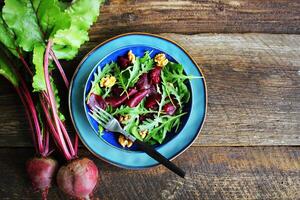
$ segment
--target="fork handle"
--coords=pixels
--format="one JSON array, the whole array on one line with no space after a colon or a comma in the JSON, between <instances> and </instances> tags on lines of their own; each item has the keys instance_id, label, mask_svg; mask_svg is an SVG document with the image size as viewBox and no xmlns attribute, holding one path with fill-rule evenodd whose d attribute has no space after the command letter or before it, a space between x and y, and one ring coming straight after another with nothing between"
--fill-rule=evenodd
<instances>
[{"instance_id":1,"label":"fork handle","mask_svg":"<svg viewBox=\"0 0 300 200\"><path fill-rule=\"evenodd\" d=\"M181 177L184 178L185 174L186 173L172 162L165 157L157 151L151 146L137 139L133 142L138 145L139 148L161 164L162 164L170 170L172 171Z\"/></svg>"}]
</instances>

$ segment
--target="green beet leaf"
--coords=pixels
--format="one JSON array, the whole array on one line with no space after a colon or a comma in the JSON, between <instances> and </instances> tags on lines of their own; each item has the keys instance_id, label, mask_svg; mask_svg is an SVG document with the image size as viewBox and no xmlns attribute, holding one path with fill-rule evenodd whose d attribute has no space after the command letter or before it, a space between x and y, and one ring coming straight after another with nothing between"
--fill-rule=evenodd
<instances>
[{"instance_id":1,"label":"green beet leaf","mask_svg":"<svg viewBox=\"0 0 300 200\"><path fill-rule=\"evenodd\" d=\"M100 5L105 1L102 0L80 0L76 1L69 7L65 11L71 19L71 24L69 28L65 29L58 30L56 34L53 37L54 44L55 44L53 48L55 53L59 59L65 59L69 60L75 57L78 52L79 47L85 42L88 41L88 32L87 32L90 27L96 20L99 13L99 9Z\"/></svg>"},{"instance_id":2,"label":"green beet leaf","mask_svg":"<svg viewBox=\"0 0 300 200\"><path fill-rule=\"evenodd\" d=\"M35 13L32 2L29 0L5 0L5 4L3 8L3 17L6 23L11 30L15 33L16 37L16 42L23 50L28 51L32 51L36 43L43 43L42 33L39 26Z\"/></svg>"},{"instance_id":3,"label":"green beet leaf","mask_svg":"<svg viewBox=\"0 0 300 200\"><path fill-rule=\"evenodd\" d=\"M12 69L10 65L11 65L7 59L4 55L3 52L0 52L0 74L3 76L12 83L14 87L17 87L18 85L19 80L15 73Z\"/></svg>"},{"instance_id":4,"label":"green beet leaf","mask_svg":"<svg viewBox=\"0 0 300 200\"><path fill-rule=\"evenodd\" d=\"M69 28L71 20L69 16L60 8L60 3L56 0L32 0L33 7L36 14L38 23L42 31L44 36L54 35L57 31L58 30L62 29Z\"/></svg>"},{"instance_id":5,"label":"green beet leaf","mask_svg":"<svg viewBox=\"0 0 300 200\"><path fill-rule=\"evenodd\" d=\"M33 82L32 84L34 93L35 92L44 91L46 90L46 86L44 73L43 62L44 62L43 57L44 59L45 46L42 44L37 44L34 46L33 55L33 63L35 66L35 74L33 78Z\"/></svg>"},{"instance_id":6,"label":"green beet leaf","mask_svg":"<svg viewBox=\"0 0 300 200\"><path fill-rule=\"evenodd\" d=\"M13 55L18 56L17 49L15 42L14 34L9 28L6 24L2 17L2 12L0 12L0 41L3 45L7 47L7 48Z\"/></svg>"}]
</instances>

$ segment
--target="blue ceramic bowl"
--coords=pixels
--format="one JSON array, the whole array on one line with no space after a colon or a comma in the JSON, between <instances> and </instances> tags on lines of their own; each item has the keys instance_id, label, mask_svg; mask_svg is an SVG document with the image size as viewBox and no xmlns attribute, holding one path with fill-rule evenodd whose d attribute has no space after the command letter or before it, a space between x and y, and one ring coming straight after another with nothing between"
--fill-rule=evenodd
<instances>
[{"instance_id":1,"label":"blue ceramic bowl","mask_svg":"<svg viewBox=\"0 0 300 200\"><path fill-rule=\"evenodd\" d=\"M90 151L98 157L103 159L110 163L121 167L134 169L145 168L157 165L158 163L146 154L137 150L134 146L129 149L124 149L117 143L117 135L105 131L101 137L98 136L98 126L96 121L87 114L89 110L85 100L88 93L91 87L91 82L94 78L94 74L99 68L103 68L106 64L116 60L118 56L126 54L131 49L135 55L140 57L144 55L145 51L152 51L151 57L161 52L165 53L170 61L179 63L183 65L186 74L196 76L203 76L200 70L192 59L186 52L186 51L174 42L155 35L143 33L131 33L129 34L121 35L106 41L95 48L81 61L74 75L71 83L71 87L69 95L69 104L72 120L82 142ZM181 127L177 133L174 132L168 133L168 136L163 144L154 147L165 156L170 159L174 158L190 146L197 137L204 122L207 105L207 95L204 77L203 79L194 79L187 82L191 92L191 98L189 104L184 107L188 113L182 120Z\"/></svg>"}]
</instances>

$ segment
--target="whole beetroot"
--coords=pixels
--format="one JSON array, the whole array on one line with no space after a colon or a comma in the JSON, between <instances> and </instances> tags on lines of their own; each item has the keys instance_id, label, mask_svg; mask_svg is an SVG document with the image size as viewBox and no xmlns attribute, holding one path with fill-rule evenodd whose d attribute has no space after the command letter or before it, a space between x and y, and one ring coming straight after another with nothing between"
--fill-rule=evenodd
<instances>
[{"instance_id":1,"label":"whole beetroot","mask_svg":"<svg viewBox=\"0 0 300 200\"><path fill-rule=\"evenodd\" d=\"M34 188L35 189L41 191L43 199L47 199L48 190L51 186L52 179L54 176L58 168L58 163L54 160L50 158L39 158L35 157L35 158L28 160L26 166L26 170Z\"/></svg>"},{"instance_id":2,"label":"whole beetroot","mask_svg":"<svg viewBox=\"0 0 300 200\"><path fill-rule=\"evenodd\" d=\"M81 199L89 199L93 192L98 182L99 175L97 166L95 165L93 161L87 158L80 159L74 160L67 165L60 168L57 175L57 183L59 188L65 193L70 196L74 198Z\"/></svg>"}]
</instances>

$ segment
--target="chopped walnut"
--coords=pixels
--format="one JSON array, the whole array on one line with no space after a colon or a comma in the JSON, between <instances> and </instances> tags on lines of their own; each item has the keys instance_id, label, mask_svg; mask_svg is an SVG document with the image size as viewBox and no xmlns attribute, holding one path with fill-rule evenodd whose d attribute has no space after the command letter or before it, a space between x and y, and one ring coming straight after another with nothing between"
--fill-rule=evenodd
<instances>
[{"instance_id":1,"label":"chopped walnut","mask_svg":"<svg viewBox=\"0 0 300 200\"><path fill-rule=\"evenodd\" d=\"M126 138L122 135L120 135L118 139L118 143L119 142L121 146L125 148L126 147L130 148L133 144L134 143L130 140Z\"/></svg>"},{"instance_id":2,"label":"chopped walnut","mask_svg":"<svg viewBox=\"0 0 300 200\"><path fill-rule=\"evenodd\" d=\"M140 131L139 133L142 139L143 139L147 136L148 132L148 130L142 130L144 131Z\"/></svg>"},{"instance_id":3,"label":"chopped walnut","mask_svg":"<svg viewBox=\"0 0 300 200\"><path fill-rule=\"evenodd\" d=\"M169 61L168 60L166 57L166 55L162 53L158 54L157 54L154 59L154 62L155 60L157 66L162 67L163 67L168 64Z\"/></svg>"},{"instance_id":4,"label":"chopped walnut","mask_svg":"<svg viewBox=\"0 0 300 200\"><path fill-rule=\"evenodd\" d=\"M100 81L100 87L112 87L116 82L116 78L113 76L107 76L103 77Z\"/></svg>"},{"instance_id":5,"label":"chopped walnut","mask_svg":"<svg viewBox=\"0 0 300 200\"><path fill-rule=\"evenodd\" d=\"M133 51L131 49L128 53L128 58L131 63L134 63L136 59L135 55L131 52Z\"/></svg>"},{"instance_id":6,"label":"chopped walnut","mask_svg":"<svg viewBox=\"0 0 300 200\"><path fill-rule=\"evenodd\" d=\"M129 114L125 114L127 115L121 116L119 118L119 122L123 124L127 122L131 117Z\"/></svg>"}]
</instances>

